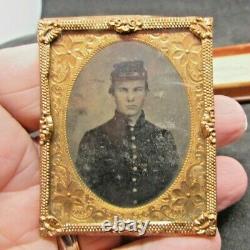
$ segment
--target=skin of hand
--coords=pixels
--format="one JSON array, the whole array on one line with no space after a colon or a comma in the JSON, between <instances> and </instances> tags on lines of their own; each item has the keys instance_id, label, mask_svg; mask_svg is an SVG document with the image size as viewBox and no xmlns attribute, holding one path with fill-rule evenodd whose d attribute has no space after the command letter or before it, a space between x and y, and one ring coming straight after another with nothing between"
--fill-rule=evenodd
<instances>
[{"instance_id":1,"label":"skin of hand","mask_svg":"<svg viewBox=\"0 0 250 250\"><path fill-rule=\"evenodd\" d=\"M0 168L0 250L17 250L22 249L33 250L52 250L57 249L56 239L46 239L39 236L39 144L30 138L29 132L37 130L39 126L40 108L40 94L38 49L37 44L33 44L0 50ZM121 246L122 236L80 236L79 240L82 250L113 249L121 249L136 250L140 249L197 250L216 250L221 248L221 241L219 231L214 238L192 237L153 237L135 238L127 245ZM217 156L216 162L217 168L217 190L218 212L240 200L247 188L247 176L241 164L232 158L224 156ZM242 136L247 126L247 118L241 106L231 98L223 96L215 96L215 107L217 139L217 147L228 145Z\"/></svg>"}]
</instances>

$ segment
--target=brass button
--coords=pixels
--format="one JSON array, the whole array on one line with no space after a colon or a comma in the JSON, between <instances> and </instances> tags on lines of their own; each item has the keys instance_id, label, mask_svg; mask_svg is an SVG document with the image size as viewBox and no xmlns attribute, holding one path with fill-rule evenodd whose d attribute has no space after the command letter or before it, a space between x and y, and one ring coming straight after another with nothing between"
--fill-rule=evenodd
<instances>
[{"instance_id":1,"label":"brass button","mask_svg":"<svg viewBox=\"0 0 250 250\"><path fill-rule=\"evenodd\" d=\"M137 189L135 188L134 187L132 191L134 192L137 192Z\"/></svg>"},{"instance_id":2,"label":"brass button","mask_svg":"<svg viewBox=\"0 0 250 250\"><path fill-rule=\"evenodd\" d=\"M137 155L134 154L133 157L134 160L137 159Z\"/></svg>"},{"instance_id":3,"label":"brass button","mask_svg":"<svg viewBox=\"0 0 250 250\"><path fill-rule=\"evenodd\" d=\"M133 167L133 171L137 171L137 167L135 167L137 166Z\"/></svg>"},{"instance_id":4,"label":"brass button","mask_svg":"<svg viewBox=\"0 0 250 250\"><path fill-rule=\"evenodd\" d=\"M138 202L139 201L135 200L134 199L133 204L137 204Z\"/></svg>"},{"instance_id":5,"label":"brass button","mask_svg":"<svg viewBox=\"0 0 250 250\"><path fill-rule=\"evenodd\" d=\"M133 148L131 149L136 149L136 145L134 144L133 143L131 147Z\"/></svg>"},{"instance_id":6,"label":"brass button","mask_svg":"<svg viewBox=\"0 0 250 250\"><path fill-rule=\"evenodd\" d=\"M132 179L133 182L136 182L136 178L134 176Z\"/></svg>"},{"instance_id":7,"label":"brass button","mask_svg":"<svg viewBox=\"0 0 250 250\"><path fill-rule=\"evenodd\" d=\"M134 127L130 127L130 131L134 131Z\"/></svg>"},{"instance_id":8,"label":"brass button","mask_svg":"<svg viewBox=\"0 0 250 250\"><path fill-rule=\"evenodd\" d=\"M135 136L132 136L131 139L133 142L135 140Z\"/></svg>"}]
</instances>

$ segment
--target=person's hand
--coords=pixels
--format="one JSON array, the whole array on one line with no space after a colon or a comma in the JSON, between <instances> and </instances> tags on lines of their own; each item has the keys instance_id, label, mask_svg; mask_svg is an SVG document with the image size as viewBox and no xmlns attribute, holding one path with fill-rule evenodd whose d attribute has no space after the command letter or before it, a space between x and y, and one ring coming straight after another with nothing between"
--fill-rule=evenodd
<instances>
[{"instance_id":1,"label":"person's hand","mask_svg":"<svg viewBox=\"0 0 250 250\"><path fill-rule=\"evenodd\" d=\"M32 44L0 51L0 171L0 250L7 249L50 250L57 249L56 239L44 239L39 236L39 145L30 138L29 132L38 130L40 113L40 91L39 80L38 49L37 44ZM138 238L126 246L120 246L123 238L119 236L95 236L89 237L80 235L79 240L82 250L89 250L121 248L130 250L143 249L193 250L208 249L220 249L220 237L218 232L216 237L209 238L195 237L150 237ZM247 187L247 176L241 164L230 157L218 156L217 161L218 212L236 202L243 196ZM246 117L240 105L232 99L224 96L215 96L216 112L217 147L220 147L231 143L238 139L244 132L246 128Z\"/></svg>"}]
</instances>

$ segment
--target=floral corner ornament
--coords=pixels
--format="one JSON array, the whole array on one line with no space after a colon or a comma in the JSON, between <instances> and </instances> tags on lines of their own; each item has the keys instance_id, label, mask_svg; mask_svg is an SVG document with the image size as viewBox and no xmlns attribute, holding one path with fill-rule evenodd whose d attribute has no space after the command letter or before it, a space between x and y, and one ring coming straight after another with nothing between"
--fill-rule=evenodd
<instances>
[{"instance_id":1,"label":"floral corner ornament","mask_svg":"<svg viewBox=\"0 0 250 250\"><path fill-rule=\"evenodd\" d=\"M190 27L190 31L196 36L201 39L212 39L213 35L212 34L212 23L211 19L207 18L201 18L197 17L193 22L192 21Z\"/></svg>"},{"instance_id":2,"label":"floral corner ornament","mask_svg":"<svg viewBox=\"0 0 250 250\"><path fill-rule=\"evenodd\" d=\"M200 235L215 236L216 232L216 215L211 213L202 213L194 222L194 226L193 228L196 233L196 234Z\"/></svg>"},{"instance_id":3,"label":"floral corner ornament","mask_svg":"<svg viewBox=\"0 0 250 250\"><path fill-rule=\"evenodd\" d=\"M39 24L39 28L38 35L39 41L44 44L48 44L52 42L54 40L61 34L62 30L62 29L59 24L58 24L54 22L47 22L41 21Z\"/></svg>"},{"instance_id":4,"label":"floral corner ornament","mask_svg":"<svg viewBox=\"0 0 250 250\"><path fill-rule=\"evenodd\" d=\"M55 234L60 233L62 232L61 225L57 219L53 216L51 215L47 215L49 216L41 216L40 219L40 230L42 234L50 236L54 236Z\"/></svg>"},{"instance_id":5,"label":"floral corner ornament","mask_svg":"<svg viewBox=\"0 0 250 250\"><path fill-rule=\"evenodd\" d=\"M140 30L142 30L143 25L142 21L134 19L129 20L125 20L123 21L120 19L113 19L108 22L108 26L113 29L118 33L129 33L134 32Z\"/></svg>"},{"instance_id":6,"label":"floral corner ornament","mask_svg":"<svg viewBox=\"0 0 250 250\"><path fill-rule=\"evenodd\" d=\"M40 145L43 145L50 140L53 130L53 122L52 117L49 113L48 111L44 111L42 114L40 121Z\"/></svg>"},{"instance_id":7,"label":"floral corner ornament","mask_svg":"<svg viewBox=\"0 0 250 250\"><path fill-rule=\"evenodd\" d=\"M212 108L207 108L204 113L203 118L201 123L203 136L206 138L208 138L213 145L216 144L215 126L215 120L214 109Z\"/></svg>"}]
</instances>

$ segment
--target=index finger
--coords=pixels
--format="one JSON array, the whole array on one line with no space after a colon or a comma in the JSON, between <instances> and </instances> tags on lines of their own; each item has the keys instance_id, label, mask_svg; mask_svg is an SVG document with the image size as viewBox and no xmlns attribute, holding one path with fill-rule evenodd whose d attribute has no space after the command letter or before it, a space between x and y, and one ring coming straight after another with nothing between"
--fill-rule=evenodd
<instances>
[{"instance_id":1,"label":"index finger","mask_svg":"<svg viewBox=\"0 0 250 250\"><path fill-rule=\"evenodd\" d=\"M32 131L38 129L39 124L40 108L39 68L39 62L38 48L37 44L30 44L1 50L0 53L0 104L19 121L19 123L28 130Z\"/></svg>"}]
</instances>

